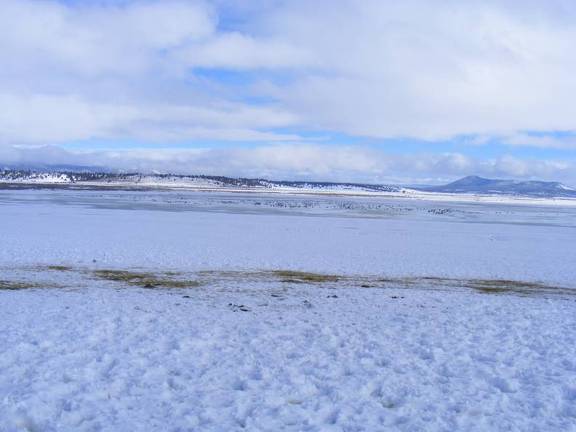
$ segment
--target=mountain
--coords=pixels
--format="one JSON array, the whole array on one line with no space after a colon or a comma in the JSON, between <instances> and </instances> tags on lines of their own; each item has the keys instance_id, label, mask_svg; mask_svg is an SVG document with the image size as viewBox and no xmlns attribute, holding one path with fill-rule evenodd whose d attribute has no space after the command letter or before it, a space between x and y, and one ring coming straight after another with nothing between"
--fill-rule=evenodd
<instances>
[{"instance_id":1,"label":"mountain","mask_svg":"<svg viewBox=\"0 0 576 432\"><path fill-rule=\"evenodd\" d=\"M557 182L500 180L469 176L448 184L439 186L417 186L405 187L392 185L355 183L289 181L282 181L252 178L239 178L218 176L161 174L122 173L83 169L74 170L40 169L0 169L0 184L21 185L16 187L53 187L64 186L88 188L95 187L136 188L179 188L202 189L281 191L288 192L370 193L413 193L417 191L458 194L471 194L517 196L548 198L576 198L576 190Z\"/></svg>"},{"instance_id":2,"label":"mountain","mask_svg":"<svg viewBox=\"0 0 576 432\"><path fill-rule=\"evenodd\" d=\"M576 198L576 190L557 182L531 181L523 181L492 179L483 178L478 176L468 176L454 182L440 186L430 186L415 188L422 191L446 193L462 193L475 194L498 195L509 195L552 198L557 197Z\"/></svg>"},{"instance_id":3,"label":"mountain","mask_svg":"<svg viewBox=\"0 0 576 432\"><path fill-rule=\"evenodd\" d=\"M158 174L122 173L101 172L56 170L0 169L0 183L27 185L71 185L91 187L96 186L133 187L170 187L218 189L283 190L291 190L337 192L401 192L406 189L399 186L352 183L320 182L290 181L280 181L261 179L238 178L219 176L189 175Z\"/></svg>"}]
</instances>

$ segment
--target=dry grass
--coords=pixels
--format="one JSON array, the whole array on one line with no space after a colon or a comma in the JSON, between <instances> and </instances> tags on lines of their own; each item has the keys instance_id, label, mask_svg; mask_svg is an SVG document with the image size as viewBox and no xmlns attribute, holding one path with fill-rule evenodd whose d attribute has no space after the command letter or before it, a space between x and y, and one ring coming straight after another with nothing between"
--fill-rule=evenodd
<instances>
[{"instance_id":1,"label":"dry grass","mask_svg":"<svg viewBox=\"0 0 576 432\"><path fill-rule=\"evenodd\" d=\"M46 267L47 270L54 271L61 271L65 272L74 270L72 268L72 267L61 265L50 265Z\"/></svg>"},{"instance_id":2,"label":"dry grass","mask_svg":"<svg viewBox=\"0 0 576 432\"><path fill-rule=\"evenodd\" d=\"M576 289L549 285L542 283L501 279L465 279L429 276L418 277L414 276L403 277L385 276L349 276L290 270L255 270L249 271L223 270L211 270L192 272L165 271L161 272L102 269L75 268L64 265L50 265L31 269L36 272L48 271L59 272L76 272L94 279L104 280L126 285L147 288L191 288L203 285L226 287L240 282L300 284L325 285L330 288L337 286L352 288L390 288L436 290L447 292L469 290L483 294L527 296L576 296ZM59 287L53 284L39 284L35 282L0 280L0 290L14 290Z\"/></svg>"},{"instance_id":3,"label":"dry grass","mask_svg":"<svg viewBox=\"0 0 576 432\"><path fill-rule=\"evenodd\" d=\"M132 286L136 286L144 288L190 288L200 286L199 282L194 280L188 280L174 279L175 274L171 272L168 273L158 274L146 272L135 272L123 270L96 270L92 272L93 276L99 279L117 282L121 282Z\"/></svg>"},{"instance_id":4,"label":"dry grass","mask_svg":"<svg viewBox=\"0 0 576 432\"><path fill-rule=\"evenodd\" d=\"M496 279L496 280L473 279L465 281L464 286L474 289L479 292L491 294L504 293L510 293L528 295L532 294L551 293L560 288L553 287L538 283Z\"/></svg>"},{"instance_id":5,"label":"dry grass","mask_svg":"<svg viewBox=\"0 0 576 432\"><path fill-rule=\"evenodd\" d=\"M315 283L334 282L338 282L343 278L340 276L305 272L285 270L276 270L271 272L273 276L281 278L283 282L300 283Z\"/></svg>"},{"instance_id":6,"label":"dry grass","mask_svg":"<svg viewBox=\"0 0 576 432\"><path fill-rule=\"evenodd\" d=\"M466 289L471 289L476 292L488 294L506 294L526 296L559 295L576 295L576 290L539 283L498 279L464 279L430 276L417 277L413 276L404 277L350 276L317 273L289 270L275 270L265 271L202 271L195 274L209 284L215 281L229 281L233 282L246 281L264 282L278 280L283 283L298 284L336 284L349 287L378 288L426 289L448 291Z\"/></svg>"},{"instance_id":7,"label":"dry grass","mask_svg":"<svg viewBox=\"0 0 576 432\"><path fill-rule=\"evenodd\" d=\"M379 278L375 281L389 285L407 287L415 285L420 282L420 278L408 277L399 277L397 278Z\"/></svg>"},{"instance_id":8,"label":"dry grass","mask_svg":"<svg viewBox=\"0 0 576 432\"><path fill-rule=\"evenodd\" d=\"M563 287L548 285L542 283L501 279L465 279L434 277L409 277L407 278L396 278L384 280L389 284L400 286L418 286L424 288L439 290L446 290L462 288L468 288L480 293L489 294L508 294L521 296L566 295L572 296L576 294L576 290Z\"/></svg>"},{"instance_id":9,"label":"dry grass","mask_svg":"<svg viewBox=\"0 0 576 432\"><path fill-rule=\"evenodd\" d=\"M0 290L18 290L38 288L40 287L39 285L28 282L16 281L12 281L0 280Z\"/></svg>"}]
</instances>

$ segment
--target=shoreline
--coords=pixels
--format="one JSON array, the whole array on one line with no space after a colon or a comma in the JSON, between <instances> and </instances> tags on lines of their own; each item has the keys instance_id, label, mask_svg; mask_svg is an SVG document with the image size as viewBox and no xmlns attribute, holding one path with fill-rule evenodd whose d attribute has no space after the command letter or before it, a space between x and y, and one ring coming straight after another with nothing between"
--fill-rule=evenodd
<instances>
[{"instance_id":1,"label":"shoreline","mask_svg":"<svg viewBox=\"0 0 576 432\"><path fill-rule=\"evenodd\" d=\"M331 190L296 188L250 188L216 187L179 184L180 185L123 183L77 182L72 183L44 182L14 182L0 181L0 191L11 190L84 190L95 191L99 190L141 192L158 191L173 192L177 191L192 192L266 194L320 196L348 197L383 198L438 202L493 204L512 204L555 207L576 207L576 199L570 198L545 198L526 196L500 195L468 194L464 193L460 194L418 191L406 188L399 192L386 192L350 190Z\"/></svg>"}]
</instances>

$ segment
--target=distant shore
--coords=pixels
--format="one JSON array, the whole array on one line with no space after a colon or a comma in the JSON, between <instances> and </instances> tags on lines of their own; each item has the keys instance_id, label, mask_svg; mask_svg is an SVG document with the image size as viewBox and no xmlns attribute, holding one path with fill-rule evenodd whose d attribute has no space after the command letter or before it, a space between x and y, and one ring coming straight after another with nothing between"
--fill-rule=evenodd
<instances>
[{"instance_id":1,"label":"distant shore","mask_svg":"<svg viewBox=\"0 0 576 432\"><path fill-rule=\"evenodd\" d=\"M426 192L406 188L398 191L367 191L355 189L328 189L280 186L268 187L257 186L253 187L211 186L186 183L160 183L144 182L140 183L132 182L59 182L25 181L12 181L0 180L0 190L84 190L131 191L135 192L158 191L186 191L190 192L270 194L326 196L371 197L380 197L415 200L446 202L510 204L546 206L564 206L571 207L576 206L576 199L561 197L537 197L514 195L432 192Z\"/></svg>"}]
</instances>

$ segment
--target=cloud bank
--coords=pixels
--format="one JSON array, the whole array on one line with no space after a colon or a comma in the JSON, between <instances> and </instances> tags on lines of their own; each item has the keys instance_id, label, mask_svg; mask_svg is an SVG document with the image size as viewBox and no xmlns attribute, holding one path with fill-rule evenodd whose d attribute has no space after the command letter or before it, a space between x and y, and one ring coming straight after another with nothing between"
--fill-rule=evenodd
<instances>
[{"instance_id":1,"label":"cloud bank","mask_svg":"<svg viewBox=\"0 0 576 432\"><path fill-rule=\"evenodd\" d=\"M333 171L358 170L355 163L369 157L363 147L341 147L335 138L317 159L314 144L307 144L311 132L384 140L403 137L430 142L429 165L453 158L436 152L434 143L464 135L477 137L476 144L496 138L513 155L520 147L564 150L571 161L574 157L576 124L576 55L573 48L576 38L576 4L560 0L541 1L367 0L293 0L289 1L187 0L100 1L2 0L0 10L0 147L59 145L81 140L130 140L164 145L167 149L175 143L217 140L231 142L226 154L234 154L238 170L249 170L239 165L245 151L234 146L237 141L261 142L250 158L266 153L266 169L280 169L297 176L304 172L333 175ZM509 156L475 158L459 155L472 163L468 168L526 176L545 172L556 165L560 176L567 169L550 160L531 161ZM166 150L175 170L188 162L172 157L178 152ZM384 172L366 161L365 174ZM290 147L270 145L289 141L305 143ZM162 164L164 160L159 150L148 154ZM563 131L559 136L533 135L533 131L544 133ZM419 166L423 157L415 154L412 165ZM316 164L314 173L301 165ZM390 158L375 159L385 166Z\"/></svg>"}]
</instances>

